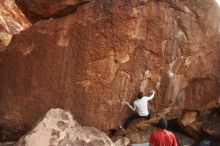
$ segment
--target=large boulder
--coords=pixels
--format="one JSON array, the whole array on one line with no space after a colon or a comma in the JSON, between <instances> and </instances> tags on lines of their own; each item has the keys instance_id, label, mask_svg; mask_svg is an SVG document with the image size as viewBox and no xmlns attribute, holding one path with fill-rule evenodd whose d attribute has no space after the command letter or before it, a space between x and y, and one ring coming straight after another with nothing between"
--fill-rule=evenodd
<instances>
[{"instance_id":1,"label":"large boulder","mask_svg":"<svg viewBox=\"0 0 220 146\"><path fill-rule=\"evenodd\" d=\"M31 25L19 8L16 4L15 1L16 0L1 0L0 7L0 52L4 51L6 46L8 45L12 37L12 35L20 33L22 30L26 29Z\"/></svg>"},{"instance_id":2,"label":"large boulder","mask_svg":"<svg viewBox=\"0 0 220 146\"><path fill-rule=\"evenodd\" d=\"M16 146L70 146L114 146L114 145L108 136L104 133L94 128L90 127L83 127L81 126L76 122L71 114L60 109L51 109L37 124L34 128L19 140L15 145Z\"/></svg>"},{"instance_id":3,"label":"large boulder","mask_svg":"<svg viewBox=\"0 0 220 146\"><path fill-rule=\"evenodd\" d=\"M9 136L26 132L49 108L58 107L73 112L77 120L84 125L91 126L104 130L118 127L129 115L128 108L122 104L122 100L133 101L138 90L146 92L157 88L157 93L150 105L153 112L155 122L161 115L171 120L184 115L185 111L196 112L185 116L193 118L198 118L194 116L219 105L220 92L219 88L220 74L219 64L220 60L219 37L220 8L214 0L192 1L193 0L173 1L165 0L161 1L131 0L115 0L111 1L105 0L95 0L81 6L74 14L57 19L51 19L37 22L29 29L24 31L18 35L14 36L9 46L7 54L3 57L0 66L0 134ZM183 120L186 125L198 120Z\"/></svg>"}]
</instances>

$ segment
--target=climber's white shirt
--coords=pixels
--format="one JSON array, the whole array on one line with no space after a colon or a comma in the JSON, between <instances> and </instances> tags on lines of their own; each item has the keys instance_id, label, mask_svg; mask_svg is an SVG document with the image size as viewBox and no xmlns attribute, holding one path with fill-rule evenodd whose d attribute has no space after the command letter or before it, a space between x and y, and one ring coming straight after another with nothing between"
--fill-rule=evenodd
<instances>
[{"instance_id":1,"label":"climber's white shirt","mask_svg":"<svg viewBox=\"0 0 220 146\"><path fill-rule=\"evenodd\" d=\"M148 101L153 99L153 98L155 94L155 92L152 92L154 93L150 96L144 96L140 99L135 100L134 103L134 108L138 113L138 115L143 116L147 116L149 115L148 106Z\"/></svg>"}]
</instances>

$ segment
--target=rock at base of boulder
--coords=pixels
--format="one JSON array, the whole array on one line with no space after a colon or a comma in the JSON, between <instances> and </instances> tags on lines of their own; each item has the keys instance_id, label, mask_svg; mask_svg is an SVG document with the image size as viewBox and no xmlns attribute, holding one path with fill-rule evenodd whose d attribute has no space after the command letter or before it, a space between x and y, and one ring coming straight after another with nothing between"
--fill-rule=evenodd
<instances>
[{"instance_id":1,"label":"rock at base of boulder","mask_svg":"<svg viewBox=\"0 0 220 146\"><path fill-rule=\"evenodd\" d=\"M14 146L16 142L3 142L5 143L0 143L0 146Z\"/></svg>"},{"instance_id":2,"label":"rock at base of boulder","mask_svg":"<svg viewBox=\"0 0 220 146\"><path fill-rule=\"evenodd\" d=\"M192 146L220 146L220 144L217 142L213 140L209 139L202 139L202 140L195 144L191 145Z\"/></svg>"},{"instance_id":3,"label":"rock at base of boulder","mask_svg":"<svg viewBox=\"0 0 220 146\"><path fill-rule=\"evenodd\" d=\"M131 146L150 146L150 144L148 143L143 143L139 144L131 144Z\"/></svg>"},{"instance_id":4,"label":"rock at base of boulder","mask_svg":"<svg viewBox=\"0 0 220 146\"><path fill-rule=\"evenodd\" d=\"M104 132L99 131L98 129L90 127L83 127L81 126L76 122L71 114L60 109L50 109L52 110L48 111L44 118L29 132L24 136L17 142L16 146L67 146L81 146L79 145L88 146L111 146L115 145L113 143Z\"/></svg>"}]
</instances>

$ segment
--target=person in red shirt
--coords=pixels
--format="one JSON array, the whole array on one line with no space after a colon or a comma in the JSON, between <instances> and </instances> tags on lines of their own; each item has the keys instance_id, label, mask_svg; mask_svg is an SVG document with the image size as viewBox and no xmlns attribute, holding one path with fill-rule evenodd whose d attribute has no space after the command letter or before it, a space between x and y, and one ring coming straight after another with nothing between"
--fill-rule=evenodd
<instances>
[{"instance_id":1,"label":"person in red shirt","mask_svg":"<svg viewBox=\"0 0 220 146\"><path fill-rule=\"evenodd\" d=\"M158 123L158 127L161 128L155 131L151 134L149 142L150 142L150 146L177 146L176 138L175 138L174 134L170 131L166 130L168 126L168 124L167 120L166 120L162 118L161 118Z\"/></svg>"}]
</instances>

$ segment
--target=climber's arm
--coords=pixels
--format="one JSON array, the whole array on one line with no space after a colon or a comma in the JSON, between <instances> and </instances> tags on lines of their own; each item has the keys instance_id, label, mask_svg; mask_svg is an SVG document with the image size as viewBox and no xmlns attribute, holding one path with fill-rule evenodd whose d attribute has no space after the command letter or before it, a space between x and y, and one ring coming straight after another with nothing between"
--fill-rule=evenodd
<instances>
[{"instance_id":1,"label":"climber's arm","mask_svg":"<svg viewBox=\"0 0 220 146\"><path fill-rule=\"evenodd\" d=\"M131 110L136 111L136 106L132 107L127 101L123 101L123 104L126 104Z\"/></svg>"},{"instance_id":2,"label":"climber's arm","mask_svg":"<svg viewBox=\"0 0 220 146\"><path fill-rule=\"evenodd\" d=\"M156 92L153 90L154 91L150 91L153 93L149 96L144 96L148 99L146 100L152 100L154 97Z\"/></svg>"}]
</instances>

